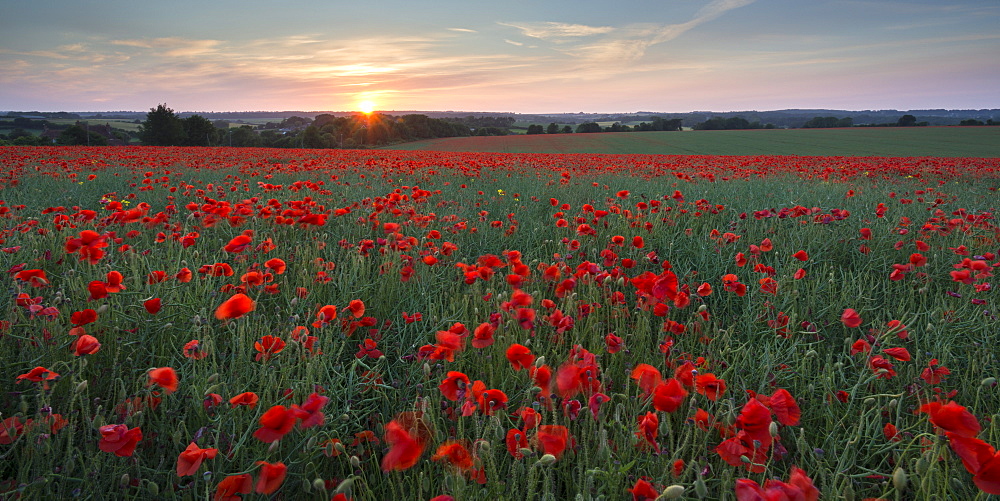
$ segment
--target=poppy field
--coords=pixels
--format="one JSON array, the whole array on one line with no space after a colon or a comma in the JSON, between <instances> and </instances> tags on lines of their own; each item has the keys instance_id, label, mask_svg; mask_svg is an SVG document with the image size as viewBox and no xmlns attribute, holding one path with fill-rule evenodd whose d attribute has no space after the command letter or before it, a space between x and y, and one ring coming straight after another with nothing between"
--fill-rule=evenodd
<instances>
[{"instance_id":1,"label":"poppy field","mask_svg":"<svg viewBox=\"0 0 1000 501\"><path fill-rule=\"evenodd\" d=\"M1000 400L995 275L1000 274L999 160L995 158L744 156L572 155L387 151L121 147L0 147L0 253L7 286L0 323L0 499L322 499L326 500L605 499L987 499L1000 493Z\"/></svg>"}]
</instances>

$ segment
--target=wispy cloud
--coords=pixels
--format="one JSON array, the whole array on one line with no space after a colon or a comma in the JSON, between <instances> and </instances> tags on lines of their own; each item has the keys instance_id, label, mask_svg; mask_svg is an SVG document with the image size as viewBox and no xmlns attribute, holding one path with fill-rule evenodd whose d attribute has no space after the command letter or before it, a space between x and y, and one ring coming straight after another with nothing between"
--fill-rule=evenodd
<instances>
[{"instance_id":1,"label":"wispy cloud","mask_svg":"<svg viewBox=\"0 0 1000 501\"><path fill-rule=\"evenodd\" d=\"M556 22L524 23L509 23L501 22L497 24L504 26L512 27L521 31L523 35L534 38L559 42L575 38L604 34L614 31L615 28L608 26L590 26L579 24L571 24Z\"/></svg>"},{"instance_id":2,"label":"wispy cloud","mask_svg":"<svg viewBox=\"0 0 1000 501\"><path fill-rule=\"evenodd\" d=\"M582 69L597 67L621 67L637 61L642 58L651 46L671 41L697 26L717 18L727 12L753 3L756 0L713 0L697 11L691 20L682 23L658 25L654 24L635 24L617 28L609 26L592 26L551 22L539 23L500 23L498 24L520 30L523 35L556 43L554 49L577 59ZM596 40L580 40L593 37L602 36Z\"/></svg>"},{"instance_id":3,"label":"wispy cloud","mask_svg":"<svg viewBox=\"0 0 1000 501\"><path fill-rule=\"evenodd\" d=\"M141 39L114 40L110 43L114 45L148 49L155 49L162 50L164 55L172 57L182 57L206 54L214 51L222 42L218 40L195 40L173 37L167 37L165 38Z\"/></svg>"},{"instance_id":4,"label":"wispy cloud","mask_svg":"<svg viewBox=\"0 0 1000 501\"><path fill-rule=\"evenodd\" d=\"M467 33L477 33L477 31L475 30L464 28L447 28L447 30L456 32Z\"/></svg>"}]
</instances>

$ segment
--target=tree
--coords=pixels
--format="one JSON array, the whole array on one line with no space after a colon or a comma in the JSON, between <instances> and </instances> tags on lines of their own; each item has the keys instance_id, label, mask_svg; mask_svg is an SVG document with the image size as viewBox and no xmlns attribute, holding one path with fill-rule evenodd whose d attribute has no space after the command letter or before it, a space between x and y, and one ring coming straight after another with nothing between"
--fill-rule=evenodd
<instances>
[{"instance_id":1,"label":"tree","mask_svg":"<svg viewBox=\"0 0 1000 501\"><path fill-rule=\"evenodd\" d=\"M559 128L557 124L555 123L550 123L546 129L546 133L549 134L556 134L559 132Z\"/></svg>"},{"instance_id":2,"label":"tree","mask_svg":"<svg viewBox=\"0 0 1000 501\"><path fill-rule=\"evenodd\" d=\"M184 145L189 146L210 146L218 144L219 129L214 126L212 122L198 115L193 115L189 117L181 120L185 135L185 140Z\"/></svg>"},{"instance_id":3,"label":"tree","mask_svg":"<svg viewBox=\"0 0 1000 501\"><path fill-rule=\"evenodd\" d=\"M185 140L185 132L183 122L174 112L164 104L160 104L157 108L151 108L144 122L140 125L139 136L143 144L157 146L171 146L182 145Z\"/></svg>"},{"instance_id":4,"label":"tree","mask_svg":"<svg viewBox=\"0 0 1000 501\"><path fill-rule=\"evenodd\" d=\"M79 125L73 125L62 131L57 139L57 144L64 145L75 145L104 146L108 145L107 139L103 136L92 131L88 131Z\"/></svg>"},{"instance_id":5,"label":"tree","mask_svg":"<svg viewBox=\"0 0 1000 501\"><path fill-rule=\"evenodd\" d=\"M902 127L911 127L917 125L917 120L915 116L910 114L906 114L899 118L898 123L897 121L897 126Z\"/></svg>"},{"instance_id":6,"label":"tree","mask_svg":"<svg viewBox=\"0 0 1000 501\"><path fill-rule=\"evenodd\" d=\"M573 130L571 126L569 125L565 125L562 129L562 131L561 132L566 134L573 133Z\"/></svg>"},{"instance_id":7,"label":"tree","mask_svg":"<svg viewBox=\"0 0 1000 501\"><path fill-rule=\"evenodd\" d=\"M542 126L537 124L528 125L527 132L528 135L543 134L544 130Z\"/></svg>"},{"instance_id":8,"label":"tree","mask_svg":"<svg viewBox=\"0 0 1000 501\"><path fill-rule=\"evenodd\" d=\"M576 131L578 133L591 133L602 132L603 130L600 125L595 122L585 122L587 123L582 123L577 126Z\"/></svg>"}]
</instances>

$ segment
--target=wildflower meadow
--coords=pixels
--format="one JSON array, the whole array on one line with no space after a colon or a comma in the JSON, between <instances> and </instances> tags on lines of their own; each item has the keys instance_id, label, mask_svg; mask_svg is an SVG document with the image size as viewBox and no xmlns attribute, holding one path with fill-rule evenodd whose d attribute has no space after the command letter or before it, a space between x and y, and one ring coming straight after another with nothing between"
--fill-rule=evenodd
<instances>
[{"instance_id":1,"label":"wildflower meadow","mask_svg":"<svg viewBox=\"0 0 1000 501\"><path fill-rule=\"evenodd\" d=\"M1000 405L997 303L992 284L1000 266L998 158L577 155L141 147L0 147L0 255L6 283L0 323L0 499L321 499L325 500L986 499L1000 493Z\"/></svg>"}]
</instances>

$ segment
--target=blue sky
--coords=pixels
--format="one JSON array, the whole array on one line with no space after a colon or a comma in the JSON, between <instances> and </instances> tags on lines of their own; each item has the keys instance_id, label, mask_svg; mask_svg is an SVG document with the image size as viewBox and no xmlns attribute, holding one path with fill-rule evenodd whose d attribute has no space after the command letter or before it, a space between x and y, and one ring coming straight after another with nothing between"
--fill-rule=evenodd
<instances>
[{"instance_id":1,"label":"blue sky","mask_svg":"<svg viewBox=\"0 0 1000 501\"><path fill-rule=\"evenodd\" d=\"M80 111L148 109L161 102L179 111L315 110L356 110L367 100L381 110L453 110L546 113L834 108L839 109L1000 108L1000 3L996 0L818 0L502 1L252 1L4 1L0 29L0 110Z\"/></svg>"}]
</instances>

